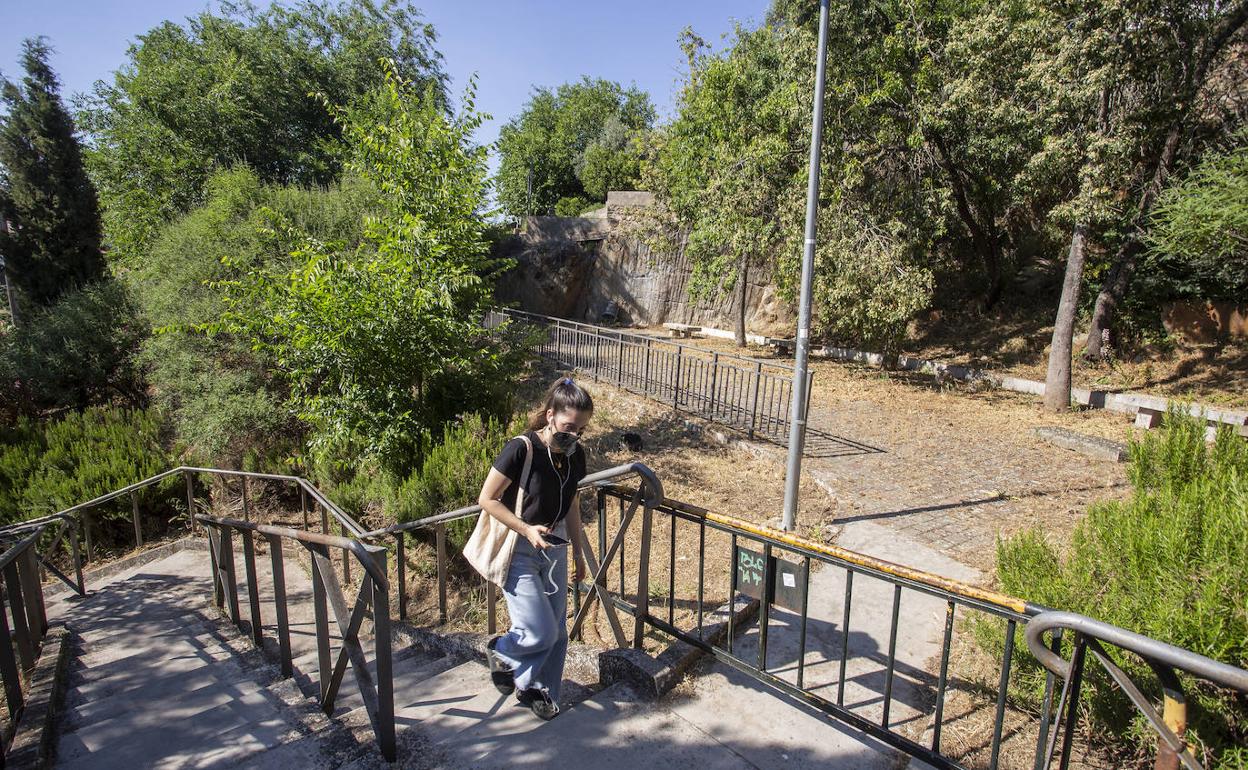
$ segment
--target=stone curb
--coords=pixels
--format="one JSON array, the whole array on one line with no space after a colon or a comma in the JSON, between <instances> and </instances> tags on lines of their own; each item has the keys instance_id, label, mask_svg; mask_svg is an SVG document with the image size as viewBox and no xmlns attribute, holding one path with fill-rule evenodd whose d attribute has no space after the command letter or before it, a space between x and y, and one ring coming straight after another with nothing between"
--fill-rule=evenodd
<instances>
[{"instance_id":1,"label":"stone curb","mask_svg":"<svg viewBox=\"0 0 1248 770\"><path fill-rule=\"evenodd\" d=\"M40 656L31 675L24 707L20 716L10 748L5 760L8 766L19 768L37 768L50 767L56 737L53 725L63 701L69 655L69 630L61 624L49 628L44 640Z\"/></svg>"},{"instance_id":2,"label":"stone curb","mask_svg":"<svg viewBox=\"0 0 1248 770\"><path fill-rule=\"evenodd\" d=\"M655 700L670 691L680 680L686 671L706 653L702 648L677 639L655 658L638 649L626 648L603 651L599 655L600 682L604 687L623 683L644 700ZM725 604L705 618L701 628L703 641L709 645L715 645L727 634L731 612L731 623L735 627L751 622L759 611L759 601L739 594L731 605Z\"/></svg>"},{"instance_id":3,"label":"stone curb","mask_svg":"<svg viewBox=\"0 0 1248 770\"><path fill-rule=\"evenodd\" d=\"M1092 457L1121 463L1128 459L1128 451L1124 444L1106 439L1087 435L1059 427L1037 427L1032 430L1035 435L1048 443Z\"/></svg>"},{"instance_id":4,"label":"stone curb","mask_svg":"<svg viewBox=\"0 0 1248 770\"><path fill-rule=\"evenodd\" d=\"M207 551L207 544L199 537L190 535L122 558L98 568L84 571L84 580L87 590L90 590L92 583L113 576L133 567L140 566L172 555L183 550L198 550ZM54 583L45 584L44 589L45 598L51 598L74 592L67 586L58 580Z\"/></svg>"}]
</instances>

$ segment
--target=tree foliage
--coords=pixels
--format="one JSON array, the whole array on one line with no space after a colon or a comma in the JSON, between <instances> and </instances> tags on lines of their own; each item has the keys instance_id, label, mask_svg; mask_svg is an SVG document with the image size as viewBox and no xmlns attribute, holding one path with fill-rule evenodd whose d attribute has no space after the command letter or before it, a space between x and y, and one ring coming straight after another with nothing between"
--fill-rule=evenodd
<instances>
[{"instance_id":1,"label":"tree foliage","mask_svg":"<svg viewBox=\"0 0 1248 770\"><path fill-rule=\"evenodd\" d=\"M496 182L498 202L512 216L553 213L563 198L603 202L608 190L635 186L639 169L639 150L634 138L654 124L655 112L647 94L635 88L625 88L614 82L586 77L582 81L560 85L557 89L538 88L520 113L501 129L498 142L500 164Z\"/></svg>"},{"instance_id":2,"label":"tree foliage","mask_svg":"<svg viewBox=\"0 0 1248 770\"><path fill-rule=\"evenodd\" d=\"M157 333L143 341L139 355L157 402L170 419L193 461L221 467L263 467L293 454L303 437L298 422L283 409L285 387L264 355L252 350L249 342L227 333L208 336L193 330L200 325L219 323L227 308L222 292L211 284L238 277L252 269L285 270L291 266L286 243L270 227L272 216L313 237L354 249L363 237L363 218L376 208L377 191L356 175L348 174L340 184L311 189L263 184L251 169L241 167L217 172L206 182L204 204L161 229L140 264L125 274L147 322Z\"/></svg>"},{"instance_id":3,"label":"tree foliage","mask_svg":"<svg viewBox=\"0 0 1248 770\"><path fill-rule=\"evenodd\" d=\"M312 186L334 182L341 169L343 150L340 130L312 93L330 93L341 104L358 104L381 84L380 57L395 60L398 71L444 101L440 56L433 47L435 32L410 5L398 2L307 0L289 5L274 4L261 11L249 4L223 3L219 13L204 11L182 26L168 21L141 35L111 83L99 82L80 113L93 141L87 161L103 202L106 234L119 259L135 259L163 225L204 201L204 184L214 170L245 162L263 182Z\"/></svg>"},{"instance_id":4,"label":"tree foliage","mask_svg":"<svg viewBox=\"0 0 1248 770\"><path fill-rule=\"evenodd\" d=\"M95 191L84 170L81 150L75 135L75 123L61 102L59 81L47 62L51 48L40 38L24 42L22 62L26 75L20 85L4 79L0 84L5 112L0 118L0 253L5 259L8 279L21 290L24 299L36 305L51 305L62 293L103 277L105 264L101 251L100 223Z\"/></svg>"},{"instance_id":5,"label":"tree foliage","mask_svg":"<svg viewBox=\"0 0 1248 770\"><path fill-rule=\"evenodd\" d=\"M480 212L486 187L486 150L470 142L482 116L473 110L473 89L464 94L462 113L447 116L434 89L403 78L393 63L386 63L384 84L366 108L329 106L353 152L349 166L378 190L380 210L365 220L363 242L353 250L308 235L276 215L270 216L274 232L292 246L289 266L236 267L241 277L224 282L227 307L222 323L205 327L235 333L276 368L289 390L288 405L309 427L313 450L347 464L361 455L374 458L387 470L403 477L418 465L422 436L460 413L482 409L506 411L511 371L519 361L506 347L493 344L482 324L483 312L491 305L491 280L504 265L489 256Z\"/></svg>"},{"instance_id":6,"label":"tree foliage","mask_svg":"<svg viewBox=\"0 0 1248 770\"><path fill-rule=\"evenodd\" d=\"M139 320L134 301L123 286L109 279L64 293L53 305L37 309L25 317L19 326L0 338L0 372L5 372L0 384L0 414L37 416L56 409L80 409L95 404L119 403L134 407L144 405L146 398L142 374L135 358L135 349L148 331Z\"/></svg>"},{"instance_id":7,"label":"tree foliage","mask_svg":"<svg viewBox=\"0 0 1248 770\"><path fill-rule=\"evenodd\" d=\"M1201 298L1242 299L1248 296L1248 144L1242 143L1248 136L1241 132L1239 147L1204 159L1181 183L1170 188L1163 194L1154 212L1149 238L1151 253L1147 272L1153 280L1161 279L1179 292Z\"/></svg>"}]
</instances>

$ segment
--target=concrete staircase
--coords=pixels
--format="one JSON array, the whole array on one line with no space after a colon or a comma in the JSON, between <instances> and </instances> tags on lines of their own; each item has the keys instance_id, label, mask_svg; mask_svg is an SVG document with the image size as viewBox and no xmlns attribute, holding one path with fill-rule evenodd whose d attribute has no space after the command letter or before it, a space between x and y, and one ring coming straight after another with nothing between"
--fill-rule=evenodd
<instances>
[{"instance_id":1,"label":"concrete staircase","mask_svg":"<svg viewBox=\"0 0 1248 770\"><path fill-rule=\"evenodd\" d=\"M71 653L65 699L55 725L54 767L93 769L249 767L264 768L505 768L550 766L610 768L715 768L892 767L897 761L895 754L780 700L749 680L716 682L703 695L686 690L655 703L641 702L622 684L594 691L565 680L564 712L547 723L490 685L487 669L479 659L433 653L416 646L395 645L393 670L399 762L387 766L380 753L349 667L332 716L325 715L316 704L318 681L310 579L288 550L285 565L295 676L283 679L278 668L268 557L257 554L265 651L260 650L212 606L208 552L192 546L105 579L90 580L87 598L65 595L48 601L49 619L70 629ZM240 611L249 616L245 583L240 586Z\"/></svg>"},{"instance_id":2,"label":"concrete staircase","mask_svg":"<svg viewBox=\"0 0 1248 770\"><path fill-rule=\"evenodd\" d=\"M56 724L55 765L63 768L340 767L384 767L349 667L331 719L317 708L317 666L310 583L304 570L288 558L286 570L295 678L281 678L273 650L263 654L210 606L211 586L207 551L190 548L92 583L87 597L64 596L49 601L50 621L64 623L71 632L71 652L65 700ZM565 711L555 722L543 723L509 696L501 696L490 684L486 667L480 662L431 653L412 646L394 650L394 679L400 767L498 767L550 762L557 756L578 765L577 754L605 734L589 725L639 707L626 689L614 687L597 694L589 704L564 703ZM272 600L262 588L273 584L268 574L260 574L263 622L273 622ZM591 694L582 687L566 687L573 701ZM249 599L240 585L240 605L246 617ZM273 642L272 628L266 627L266 648Z\"/></svg>"}]
</instances>

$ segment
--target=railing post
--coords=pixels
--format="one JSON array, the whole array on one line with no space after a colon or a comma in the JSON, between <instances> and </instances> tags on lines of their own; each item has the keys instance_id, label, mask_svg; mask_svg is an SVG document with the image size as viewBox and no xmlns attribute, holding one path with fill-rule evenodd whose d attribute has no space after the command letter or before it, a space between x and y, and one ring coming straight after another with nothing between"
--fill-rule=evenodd
<instances>
[{"instance_id":1,"label":"railing post","mask_svg":"<svg viewBox=\"0 0 1248 770\"><path fill-rule=\"evenodd\" d=\"M299 485L301 508L303 527L304 531L310 531L310 526L308 513L307 494L302 485Z\"/></svg>"},{"instance_id":2,"label":"railing post","mask_svg":"<svg viewBox=\"0 0 1248 770\"><path fill-rule=\"evenodd\" d=\"M406 586L405 536L403 532L395 533L396 546L397 596L399 605L398 614L400 621L406 620L407 613Z\"/></svg>"},{"instance_id":3,"label":"railing post","mask_svg":"<svg viewBox=\"0 0 1248 770\"><path fill-rule=\"evenodd\" d=\"M33 543L23 556L18 558L18 571L27 608L28 626L31 630L35 648L39 649L48 627L36 554Z\"/></svg>"},{"instance_id":4,"label":"railing post","mask_svg":"<svg viewBox=\"0 0 1248 770\"><path fill-rule=\"evenodd\" d=\"M14 715L20 714L23 704L23 696L21 686L21 679L14 653L13 636L10 631L7 614L4 610L2 598L0 598L0 678L2 678L10 719L15 725L16 721ZM15 610L14 615L18 614Z\"/></svg>"},{"instance_id":5,"label":"railing post","mask_svg":"<svg viewBox=\"0 0 1248 770\"><path fill-rule=\"evenodd\" d=\"M600 350L600 335L591 332L594 342L594 351L591 368L591 373L595 381L598 381L598 373Z\"/></svg>"},{"instance_id":6,"label":"railing post","mask_svg":"<svg viewBox=\"0 0 1248 770\"><path fill-rule=\"evenodd\" d=\"M637 649L643 649L644 643L645 623L649 615L649 562L651 543L652 519L652 508L647 502L643 509L640 549L638 568L637 611L635 616L633 646ZM622 596L625 591L625 586L621 583L620 590Z\"/></svg>"},{"instance_id":7,"label":"railing post","mask_svg":"<svg viewBox=\"0 0 1248 770\"><path fill-rule=\"evenodd\" d=\"M651 391L650 382L651 348L651 340L648 336L646 339L644 368L643 385L643 393L648 395Z\"/></svg>"},{"instance_id":8,"label":"railing post","mask_svg":"<svg viewBox=\"0 0 1248 770\"><path fill-rule=\"evenodd\" d=\"M95 559L95 552L92 534L92 517L89 509L83 509L82 514L84 535L88 562L94 563Z\"/></svg>"},{"instance_id":9,"label":"railing post","mask_svg":"<svg viewBox=\"0 0 1248 770\"><path fill-rule=\"evenodd\" d=\"M438 523L435 528L436 550L436 562L438 589L439 623L444 625L447 621L447 571L445 538L446 530L445 523Z\"/></svg>"},{"instance_id":10,"label":"railing post","mask_svg":"<svg viewBox=\"0 0 1248 770\"><path fill-rule=\"evenodd\" d=\"M269 543L274 589L274 604L278 638L281 672L285 678L293 675L292 655L284 571L284 556L280 536L271 535L266 537Z\"/></svg>"},{"instance_id":11,"label":"railing post","mask_svg":"<svg viewBox=\"0 0 1248 770\"><path fill-rule=\"evenodd\" d=\"M220 567L226 577L226 598L231 620L237 627L240 623L240 614L238 596L236 571L233 557L232 532L229 527L222 527L219 533L221 546Z\"/></svg>"},{"instance_id":12,"label":"railing post","mask_svg":"<svg viewBox=\"0 0 1248 770\"><path fill-rule=\"evenodd\" d=\"M350 562L353 555L347 550L343 548L342 554L343 583L348 586L351 582L351 577ZM339 537L347 537L343 524L338 522Z\"/></svg>"},{"instance_id":13,"label":"railing post","mask_svg":"<svg viewBox=\"0 0 1248 770\"><path fill-rule=\"evenodd\" d=\"M194 508L193 477L191 471L184 471L183 474L185 479L186 493L188 509L188 530L193 529L195 517Z\"/></svg>"},{"instance_id":14,"label":"railing post","mask_svg":"<svg viewBox=\"0 0 1248 770\"><path fill-rule=\"evenodd\" d=\"M622 335L617 335L616 340L617 352L616 361L617 367L616 371L617 375L617 386L622 388L624 379L623 374L623 353L624 347Z\"/></svg>"},{"instance_id":15,"label":"railing post","mask_svg":"<svg viewBox=\"0 0 1248 770\"><path fill-rule=\"evenodd\" d=\"M490 636L496 635L497 630L497 612L496 608L497 600L497 589L494 583L487 580L486 585L487 621L487 631Z\"/></svg>"},{"instance_id":16,"label":"railing post","mask_svg":"<svg viewBox=\"0 0 1248 770\"><path fill-rule=\"evenodd\" d=\"M252 531L244 530L240 532L243 542L250 616L250 621L252 628L252 638L257 647L263 649L263 640L259 593L259 586L255 558L254 537Z\"/></svg>"},{"instance_id":17,"label":"railing post","mask_svg":"<svg viewBox=\"0 0 1248 770\"><path fill-rule=\"evenodd\" d=\"M71 546L71 555L74 565L78 587L78 592L80 596L85 596L85 584L79 539L79 528L81 524L80 517L74 516L71 524L69 533Z\"/></svg>"},{"instance_id":18,"label":"railing post","mask_svg":"<svg viewBox=\"0 0 1248 770\"><path fill-rule=\"evenodd\" d=\"M311 559L315 631L317 648L319 691L319 701L324 709L331 680L332 672L327 601L324 577L321 572L323 563L329 564L332 570L332 561L329 557L328 549L324 547L324 562L317 558L318 552L315 548L310 548Z\"/></svg>"},{"instance_id":19,"label":"railing post","mask_svg":"<svg viewBox=\"0 0 1248 770\"><path fill-rule=\"evenodd\" d=\"M717 378L719 366L719 352L713 353L710 389L709 414L710 419L714 420L715 414L716 394Z\"/></svg>"},{"instance_id":20,"label":"railing post","mask_svg":"<svg viewBox=\"0 0 1248 770\"><path fill-rule=\"evenodd\" d=\"M242 501L244 521L251 522L250 511L249 486L249 480L247 476L241 476L241 483Z\"/></svg>"},{"instance_id":21,"label":"railing post","mask_svg":"<svg viewBox=\"0 0 1248 770\"><path fill-rule=\"evenodd\" d=\"M762 370L762 361L756 363L752 387L751 408L751 418L748 436L751 440L754 439L757 424L758 408L758 399Z\"/></svg>"},{"instance_id":22,"label":"railing post","mask_svg":"<svg viewBox=\"0 0 1248 770\"><path fill-rule=\"evenodd\" d=\"M30 671L35 663L35 652L32 645L32 636L28 621L27 610L21 588L16 563L12 562L4 568L3 572L13 623L13 631L21 667L24 671Z\"/></svg>"},{"instance_id":23,"label":"railing post","mask_svg":"<svg viewBox=\"0 0 1248 770\"><path fill-rule=\"evenodd\" d=\"M675 367L673 391L673 408L679 412L680 381L683 346L677 344L677 350L675 362Z\"/></svg>"},{"instance_id":24,"label":"railing post","mask_svg":"<svg viewBox=\"0 0 1248 770\"><path fill-rule=\"evenodd\" d=\"M130 494L132 506L132 516L136 542L136 548L141 548L143 545L143 540L140 513L137 493L133 492Z\"/></svg>"},{"instance_id":25,"label":"railing post","mask_svg":"<svg viewBox=\"0 0 1248 770\"><path fill-rule=\"evenodd\" d=\"M372 579L366 572L364 579L369 581L373 588L373 609L376 679L378 709L377 720L377 735L382 755L392 763L396 758L396 747L392 660L392 647L389 610L389 590L386 584ZM388 574L385 548L377 550L374 557L379 573L384 576Z\"/></svg>"}]
</instances>

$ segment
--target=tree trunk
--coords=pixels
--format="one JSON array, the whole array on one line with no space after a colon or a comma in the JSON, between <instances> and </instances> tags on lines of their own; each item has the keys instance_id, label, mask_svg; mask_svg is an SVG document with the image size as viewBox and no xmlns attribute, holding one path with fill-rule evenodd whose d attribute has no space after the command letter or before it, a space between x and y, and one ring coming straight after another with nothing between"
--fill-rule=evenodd
<instances>
[{"instance_id":1,"label":"tree trunk","mask_svg":"<svg viewBox=\"0 0 1248 770\"><path fill-rule=\"evenodd\" d=\"M989 310L999 301L1003 288L1001 271L1000 240L992 217L986 217L984 223L979 220L972 209L961 170L954 162L941 135L933 130L931 136L940 162L949 177L951 190L959 217L969 231L975 250L982 260L988 276L988 286L982 301L983 310Z\"/></svg>"},{"instance_id":2,"label":"tree trunk","mask_svg":"<svg viewBox=\"0 0 1248 770\"><path fill-rule=\"evenodd\" d=\"M737 346L742 348L746 346L746 326L745 322L747 309L749 260L743 255L738 273L738 298L735 331L735 341Z\"/></svg>"},{"instance_id":3,"label":"tree trunk","mask_svg":"<svg viewBox=\"0 0 1248 770\"><path fill-rule=\"evenodd\" d=\"M1141 231L1155 201L1172 169L1179 145L1184 136L1186 118L1196 97L1204 86L1211 65L1241 28L1248 24L1248 2L1240 2L1228 10L1226 14L1212 29L1206 42L1197 47L1191 66L1187 68L1175 95L1179 110L1159 158L1153 181L1142 196L1137 214L1108 274L1104 285L1097 297L1084 356L1094 360L1102 357L1102 341L1113 322L1118 303L1123 298L1133 276L1143 245L1140 240Z\"/></svg>"},{"instance_id":4,"label":"tree trunk","mask_svg":"<svg viewBox=\"0 0 1248 770\"><path fill-rule=\"evenodd\" d=\"M1081 223L1076 225L1072 238L1066 267L1062 291L1051 343L1045 387L1044 405L1047 410L1055 412L1067 411L1070 407L1072 379L1071 375L1072 359L1072 342L1079 291L1084 267L1086 234L1085 226Z\"/></svg>"},{"instance_id":5,"label":"tree trunk","mask_svg":"<svg viewBox=\"0 0 1248 770\"><path fill-rule=\"evenodd\" d=\"M1141 197L1135 217L1117 253L1096 300L1084 355L1087 360L1100 360L1104 353L1102 346L1114 321L1119 303L1124 298L1132 280L1143 245L1141 240L1142 230L1151 212L1152 207L1159 196L1172 169L1183 134L1184 120L1180 118L1174 122L1168 134L1163 149L1158 158L1152 181Z\"/></svg>"}]
</instances>

